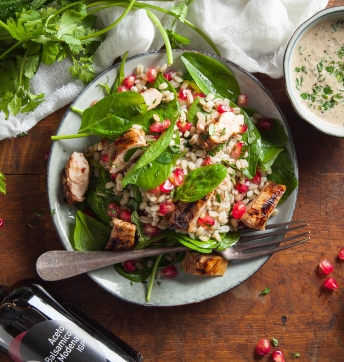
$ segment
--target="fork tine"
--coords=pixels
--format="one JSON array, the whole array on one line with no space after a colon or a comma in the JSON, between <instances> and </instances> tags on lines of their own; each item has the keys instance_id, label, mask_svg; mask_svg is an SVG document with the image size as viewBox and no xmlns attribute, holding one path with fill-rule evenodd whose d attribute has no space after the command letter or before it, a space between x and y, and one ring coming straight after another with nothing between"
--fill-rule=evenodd
<instances>
[{"instance_id":1,"label":"fork tine","mask_svg":"<svg viewBox=\"0 0 344 362\"><path fill-rule=\"evenodd\" d=\"M292 247L303 243L310 239L310 237L303 239L296 242L285 245L280 246L276 248L272 248L255 252L236 255L235 260L242 260L253 259L257 257L263 256L275 253Z\"/></svg>"},{"instance_id":2,"label":"fork tine","mask_svg":"<svg viewBox=\"0 0 344 362\"><path fill-rule=\"evenodd\" d=\"M247 244L243 245L237 244L236 250L237 249L238 251L242 251L249 250L259 248L264 246L268 246L278 244L282 242L285 242L300 238L306 235L309 235L310 233L308 230L307 232L300 234L299 234L285 238L282 238L270 240L265 242L261 242L253 244ZM270 237L270 236L271 235L267 236Z\"/></svg>"},{"instance_id":3,"label":"fork tine","mask_svg":"<svg viewBox=\"0 0 344 362\"><path fill-rule=\"evenodd\" d=\"M266 225L265 230L259 230L246 227L243 228L239 230L241 234L248 234L256 232L262 232L267 231L271 229L279 229L283 228L285 229L289 229L289 226L300 224L302 224L304 225L299 227L308 226L308 224L307 220L292 220L292 221L281 223L270 224Z\"/></svg>"}]
</instances>

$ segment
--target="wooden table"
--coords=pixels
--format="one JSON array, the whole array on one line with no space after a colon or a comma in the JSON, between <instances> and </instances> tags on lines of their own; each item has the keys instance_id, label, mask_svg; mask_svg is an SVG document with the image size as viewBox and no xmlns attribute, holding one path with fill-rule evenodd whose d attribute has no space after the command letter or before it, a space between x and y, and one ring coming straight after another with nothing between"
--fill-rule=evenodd
<instances>
[{"instance_id":1,"label":"wooden table","mask_svg":"<svg viewBox=\"0 0 344 362\"><path fill-rule=\"evenodd\" d=\"M295 249L273 255L264 266L249 279L231 291L197 304L167 308L149 308L127 303L112 296L85 275L50 284L54 289L138 350L142 352L147 362L156 361L252 361L259 360L254 353L256 343L263 337L268 339L277 338L287 360L295 360L309 362L344 362L344 264L335 260L340 247L344 245L344 210L343 205L344 169L344 139L324 135L298 117L292 108L285 92L283 79L271 79L264 75L257 75L264 85L272 92L288 121L296 145L299 167L299 187L294 219L308 219L312 236L309 242ZM0 284L6 285L26 277L36 277L35 261L43 252L62 248L50 215L46 187L47 163L44 156L51 146L50 136L54 134L67 106L44 119L30 131L27 137L0 141L0 169L7 177L7 196L0 195L0 216L4 221L4 227L0 229L1 267ZM332 293L325 293L320 289L324 279L319 276L316 271L319 260L325 257L335 264L334 276L340 285L339 289ZM328 6L344 5L343 0L331 0ZM266 296L258 296L266 286L272 289ZM299 359L292 358L292 353L300 353ZM8 357L0 356L0 361L8 361ZM261 361L269 361L268 356Z\"/></svg>"}]
</instances>

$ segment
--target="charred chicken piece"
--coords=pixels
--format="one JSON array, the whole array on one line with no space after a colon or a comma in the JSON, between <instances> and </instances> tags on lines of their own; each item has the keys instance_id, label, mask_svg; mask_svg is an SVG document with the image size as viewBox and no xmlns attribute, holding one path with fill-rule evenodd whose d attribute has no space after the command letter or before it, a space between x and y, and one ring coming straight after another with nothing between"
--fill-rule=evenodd
<instances>
[{"instance_id":1,"label":"charred chicken piece","mask_svg":"<svg viewBox=\"0 0 344 362\"><path fill-rule=\"evenodd\" d=\"M68 204L73 204L84 201L84 195L87 190L89 183L90 172L90 168L88 162L82 153L74 152L70 157L64 169L63 174L63 189L64 201Z\"/></svg>"},{"instance_id":2,"label":"charred chicken piece","mask_svg":"<svg viewBox=\"0 0 344 362\"><path fill-rule=\"evenodd\" d=\"M113 227L110 236L110 238L104 250L111 251L121 251L130 250L134 247L136 227L129 222L124 221L117 218L113 218Z\"/></svg>"},{"instance_id":3,"label":"charred chicken piece","mask_svg":"<svg viewBox=\"0 0 344 362\"><path fill-rule=\"evenodd\" d=\"M192 251L188 251L185 256L181 264L181 265L186 273L192 274L200 276L223 276L225 273L228 265L228 261L220 255L214 253L210 254L204 254Z\"/></svg>"},{"instance_id":4,"label":"charred chicken piece","mask_svg":"<svg viewBox=\"0 0 344 362\"><path fill-rule=\"evenodd\" d=\"M264 186L260 193L248 204L245 214L240 219L247 227L256 229L260 230L264 230L267 222L272 212L275 208L286 190L286 186L275 183L271 181L267 181Z\"/></svg>"}]
</instances>

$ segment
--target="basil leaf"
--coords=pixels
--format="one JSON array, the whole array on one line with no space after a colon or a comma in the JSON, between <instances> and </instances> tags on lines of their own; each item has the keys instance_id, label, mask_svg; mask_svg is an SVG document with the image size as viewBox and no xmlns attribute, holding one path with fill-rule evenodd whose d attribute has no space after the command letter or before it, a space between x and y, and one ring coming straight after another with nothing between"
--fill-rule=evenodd
<instances>
[{"instance_id":1,"label":"basil leaf","mask_svg":"<svg viewBox=\"0 0 344 362\"><path fill-rule=\"evenodd\" d=\"M227 175L227 171L226 167L221 164L213 164L197 168L189 173L185 176L183 184L177 188L174 200L176 201L180 200L184 202L193 202L198 200L205 196L219 185Z\"/></svg>"}]
</instances>

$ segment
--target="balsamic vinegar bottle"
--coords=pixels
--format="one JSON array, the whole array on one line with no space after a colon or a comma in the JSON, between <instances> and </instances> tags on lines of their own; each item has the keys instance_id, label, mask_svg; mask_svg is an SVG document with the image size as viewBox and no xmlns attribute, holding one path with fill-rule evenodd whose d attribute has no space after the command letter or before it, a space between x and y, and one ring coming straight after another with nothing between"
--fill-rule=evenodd
<instances>
[{"instance_id":1,"label":"balsamic vinegar bottle","mask_svg":"<svg viewBox=\"0 0 344 362\"><path fill-rule=\"evenodd\" d=\"M125 362L143 362L143 356L118 337L56 293L50 290L39 281L32 279L27 279L8 287L0 287L0 351L6 354L15 362Z\"/></svg>"}]
</instances>

